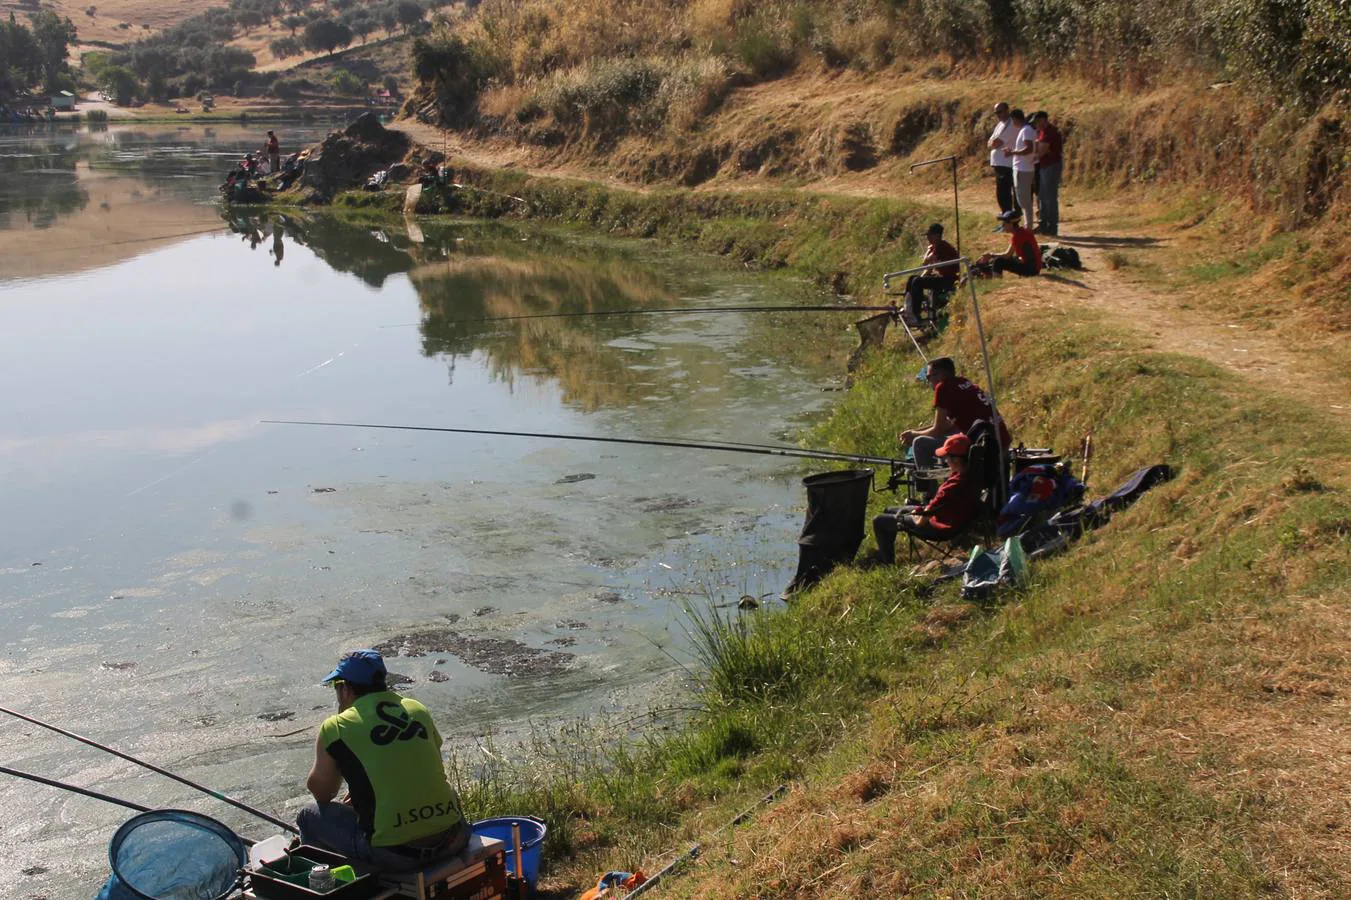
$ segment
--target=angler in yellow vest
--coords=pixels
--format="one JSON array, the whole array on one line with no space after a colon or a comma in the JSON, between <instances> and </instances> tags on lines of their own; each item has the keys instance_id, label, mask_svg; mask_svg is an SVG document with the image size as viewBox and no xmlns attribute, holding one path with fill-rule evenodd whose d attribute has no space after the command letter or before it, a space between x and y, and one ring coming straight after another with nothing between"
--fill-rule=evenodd
<instances>
[{"instance_id":1,"label":"angler in yellow vest","mask_svg":"<svg viewBox=\"0 0 1351 900\"><path fill-rule=\"evenodd\" d=\"M325 848L349 858L366 861L386 871L410 871L464 850L471 834L447 780L440 752L442 740L425 705L386 688L386 666L378 651L367 649L348 652L323 682L334 686L339 711L321 724L316 744L315 761L306 785L315 800L300 811L297 821L304 843ZM346 802L334 802L344 781L348 787Z\"/></svg>"}]
</instances>

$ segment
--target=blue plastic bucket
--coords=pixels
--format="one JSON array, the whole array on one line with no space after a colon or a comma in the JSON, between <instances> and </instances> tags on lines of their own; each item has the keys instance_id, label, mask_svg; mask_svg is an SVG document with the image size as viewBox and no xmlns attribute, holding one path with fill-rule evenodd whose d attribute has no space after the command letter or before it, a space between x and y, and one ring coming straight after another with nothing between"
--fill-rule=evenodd
<instances>
[{"instance_id":1,"label":"blue plastic bucket","mask_svg":"<svg viewBox=\"0 0 1351 900\"><path fill-rule=\"evenodd\" d=\"M506 862L508 873L516 875L518 871L514 857L513 826L519 826L521 843L520 877L524 878L533 892L538 874L543 842L548 830L544 822L532 817L499 817L482 820L472 824L471 829L474 834L503 841L506 848Z\"/></svg>"}]
</instances>

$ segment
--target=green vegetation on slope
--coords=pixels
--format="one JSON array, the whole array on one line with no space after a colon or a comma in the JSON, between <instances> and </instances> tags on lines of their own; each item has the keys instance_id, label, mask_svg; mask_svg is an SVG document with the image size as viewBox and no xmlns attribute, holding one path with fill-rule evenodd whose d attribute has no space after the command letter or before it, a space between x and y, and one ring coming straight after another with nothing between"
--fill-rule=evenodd
<instances>
[{"instance_id":1,"label":"green vegetation on slope","mask_svg":"<svg viewBox=\"0 0 1351 900\"><path fill-rule=\"evenodd\" d=\"M991 313L996 369L1010 416L1026 439L1070 448L1090 428L1098 445L1098 491L1139 465L1167 460L1180 475L1062 556L1037 564L1032 583L985 606L960 603L951 584L933 593L900 570L842 571L788 607L742 615L691 611L699 708L675 734L646 731L636 747L591 728L540 742L530 764L459 773L473 813L541 809L563 837L554 850L583 853L560 877L577 884L593 870L639 865L710 830L719 818L786 778L805 779L792 798L673 889L678 895L795 897L833 893L883 897L925 891L1082 896L1254 896L1282 888L1293 893L1334 892L1345 876L1335 854L1320 853L1323 819L1263 785L1272 770L1308 765L1310 778L1335 776L1335 760L1318 760L1318 726L1269 745L1247 733L1275 733L1288 716L1336 716L1316 692L1285 691L1276 661L1286 654L1312 687L1345 674L1346 660L1304 631L1315 614L1348 600L1345 573L1351 561L1351 481L1326 461L1347 459L1351 445L1313 414L1258 394L1205 363L1142 350L1083 315L1055 320L1009 310ZM901 347L876 362L814 438L876 453L892 446L896 424L922 420L926 400L913 381L915 362ZM972 328L959 321L942 349L974 363Z\"/></svg>"},{"instance_id":2,"label":"green vegetation on slope","mask_svg":"<svg viewBox=\"0 0 1351 900\"><path fill-rule=\"evenodd\" d=\"M551 824L549 880L578 889L602 870L656 865L786 779L796 782L790 796L754 823L706 848L703 863L668 889L687 896L895 896L910 892L1085 896L1338 895L1348 878L1340 851L1338 759L1326 736L1338 720L1337 692L1351 657L1337 637L1351 569L1351 442L1315 409L1262 393L1205 362L1143 349L1131 335L1108 329L1090 312L1001 303L995 293L985 309L1001 405L1024 441L1068 449L1092 430L1096 449L1092 492L1102 494L1138 466L1167 461L1179 475L1061 556L1037 563L1030 583L986 606L960 602L953 584L934 589L902 568L840 571L788 606L742 614L693 604L685 613L695 653L693 710L659 711L649 720L587 723L538 737L520 760L498 748L453 767L471 816L535 811ZM466 171L458 177L482 189L447 194L445 210L487 216L531 216L624 234L648 234L828 281L866 284L913 253L913 236L934 211L888 201L782 194L631 193L517 173ZM809 442L874 453L890 451L898 428L925 420L929 398L913 379L918 360L903 345L873 360ZM959 308L938 351L975 370L980 355L971 321Z\"/></svg>"}]
</instances>

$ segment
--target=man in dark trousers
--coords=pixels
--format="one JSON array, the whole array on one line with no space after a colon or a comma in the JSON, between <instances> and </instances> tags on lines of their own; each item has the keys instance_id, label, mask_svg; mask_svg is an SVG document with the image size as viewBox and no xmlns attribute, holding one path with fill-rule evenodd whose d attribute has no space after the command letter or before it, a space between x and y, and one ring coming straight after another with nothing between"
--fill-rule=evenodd
<instances>
[{"instance_id":1,"label":"man in dark trousers","mask_svg":"<svg viewBox=\"0 0 1351 900\"><path fill-rule=\"evenodd\" d=\"M937 456L947 462L951 473L928 503L920 506L891 507L873 519L873 529L878 548L876 559L886 565L895 562L895 542L898 532L905 532L927 540L947 540L959 535L979 511L981 486L978 477L966 466L972 442L966 434L954 434L947 438L937 452Z\"/></svg>"},{"instance_id":2,"label":"man in dark trousers","mask_svg":"<svg viewBox=\"0 0 1351 900\"><path fill-rule=\"evenodd\" d=\"M955 262L949 266L942 266L909 276L905 291L904 312L908 325L918 325L923 292L927 290L950 291L955 287L959 273L959 266ZM933 222L925 233L927 245L922 264L927 265L961 258L955 248L943 239L943 225Z\"/></svg>"},{"instance_id":3,"label":"man in dark trousers","mask_svg":"<svg viewBox=\"0 0 1351 900\"><path fill-rule=\"evenodd\" d=\"M323 682L334 687L339 712L321 723L307 787L314 799L296 817L303 843L327 848L348 858L367 862L384 871L412 871L462 851L472 835L446 776L440 749L443 740L424 705L387 689L385 663L377 650L365 649L348 652ZM350 794L345 802L334 802L344 781Z\"/></svg>"},{"instance_id":4,"label":"man in dark trousers","mask_svg":"<svg viewBox=\"0 0 1351 900\"><path fill-rule=\"evenodd\" d=\"M1038 174L1038 195L1040 218L1035 233L1053 236L1058 235L1059 215L1058 193L1061 179L1063 139L1057 128L1050 122L1048 112L1039 111L1034 114L1032 122L1037 131L1036 143Z\"/></svg>"},{"instance_id":5,"label":"man in dark trousers","mask_svg":"<svg viewBox=\"0 0 1351 900\"><path fill-rule=\"evenodd\" d=\"M1010 109L1007 103L1001 101L993 108L997 121L987 143L990 152L989 163L995 175L996 198L1001 212L1013 209L1013 178L1012 161L1005 151L1013 147L1015 133L1010 118Z\"/></svg>"},{"instance_id":6,"label":"man in dark trousers","mask_svg":"<svg viewBox=\"0 0 1351 900\"><path fill-rule=\"evenodd\" d=\"M270 168L270 174L277 175L280 171L280 153L279 142L273 130L268 130L265 148L269 160Z\"/></svg>"},{"instance_id":7,"label":"man in dark trousers","mask_svg":"<svg viewBox=\"0 0 1351 900\"><path fill-rule=\"evenodd\" d=\"M925 428L904 431L897 437L901 445L912 448L915 465L920 470L934 468L936 451L953 434L967 434L976 421L997 422L1000 442L1006 448L1011 445L1011 435L1001 419L997 417L989 398L982 389L965 378L956 374L954 361L949 357L940 357L930 361L925 370L925 379L934 391L933 403L934 417L932 424Z\"/></svg>"}]
</instances>

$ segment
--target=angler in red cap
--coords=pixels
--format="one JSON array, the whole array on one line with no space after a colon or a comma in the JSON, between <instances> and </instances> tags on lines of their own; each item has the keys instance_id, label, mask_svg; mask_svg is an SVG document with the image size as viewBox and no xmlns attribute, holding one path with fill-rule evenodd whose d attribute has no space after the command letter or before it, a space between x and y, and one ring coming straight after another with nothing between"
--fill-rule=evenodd
<instances>
[{"instance_id":1,"label":"angler in red cap","mask_svg":"<svg viewBox=\"0 0 1351 900\"><path fill-rule=\"evenodd\" d=\"M951 473L926 505L889 508L873 520L873 527L878 549L877 560L891 565L895 560L895 542L898 532L904 532L926 540L948 540L958 535L976 517L980 503L980 485L977 476L967 466L972 440L963 433L949 436L935 454L947 463Z\"/></svg>"}]
</instances>

